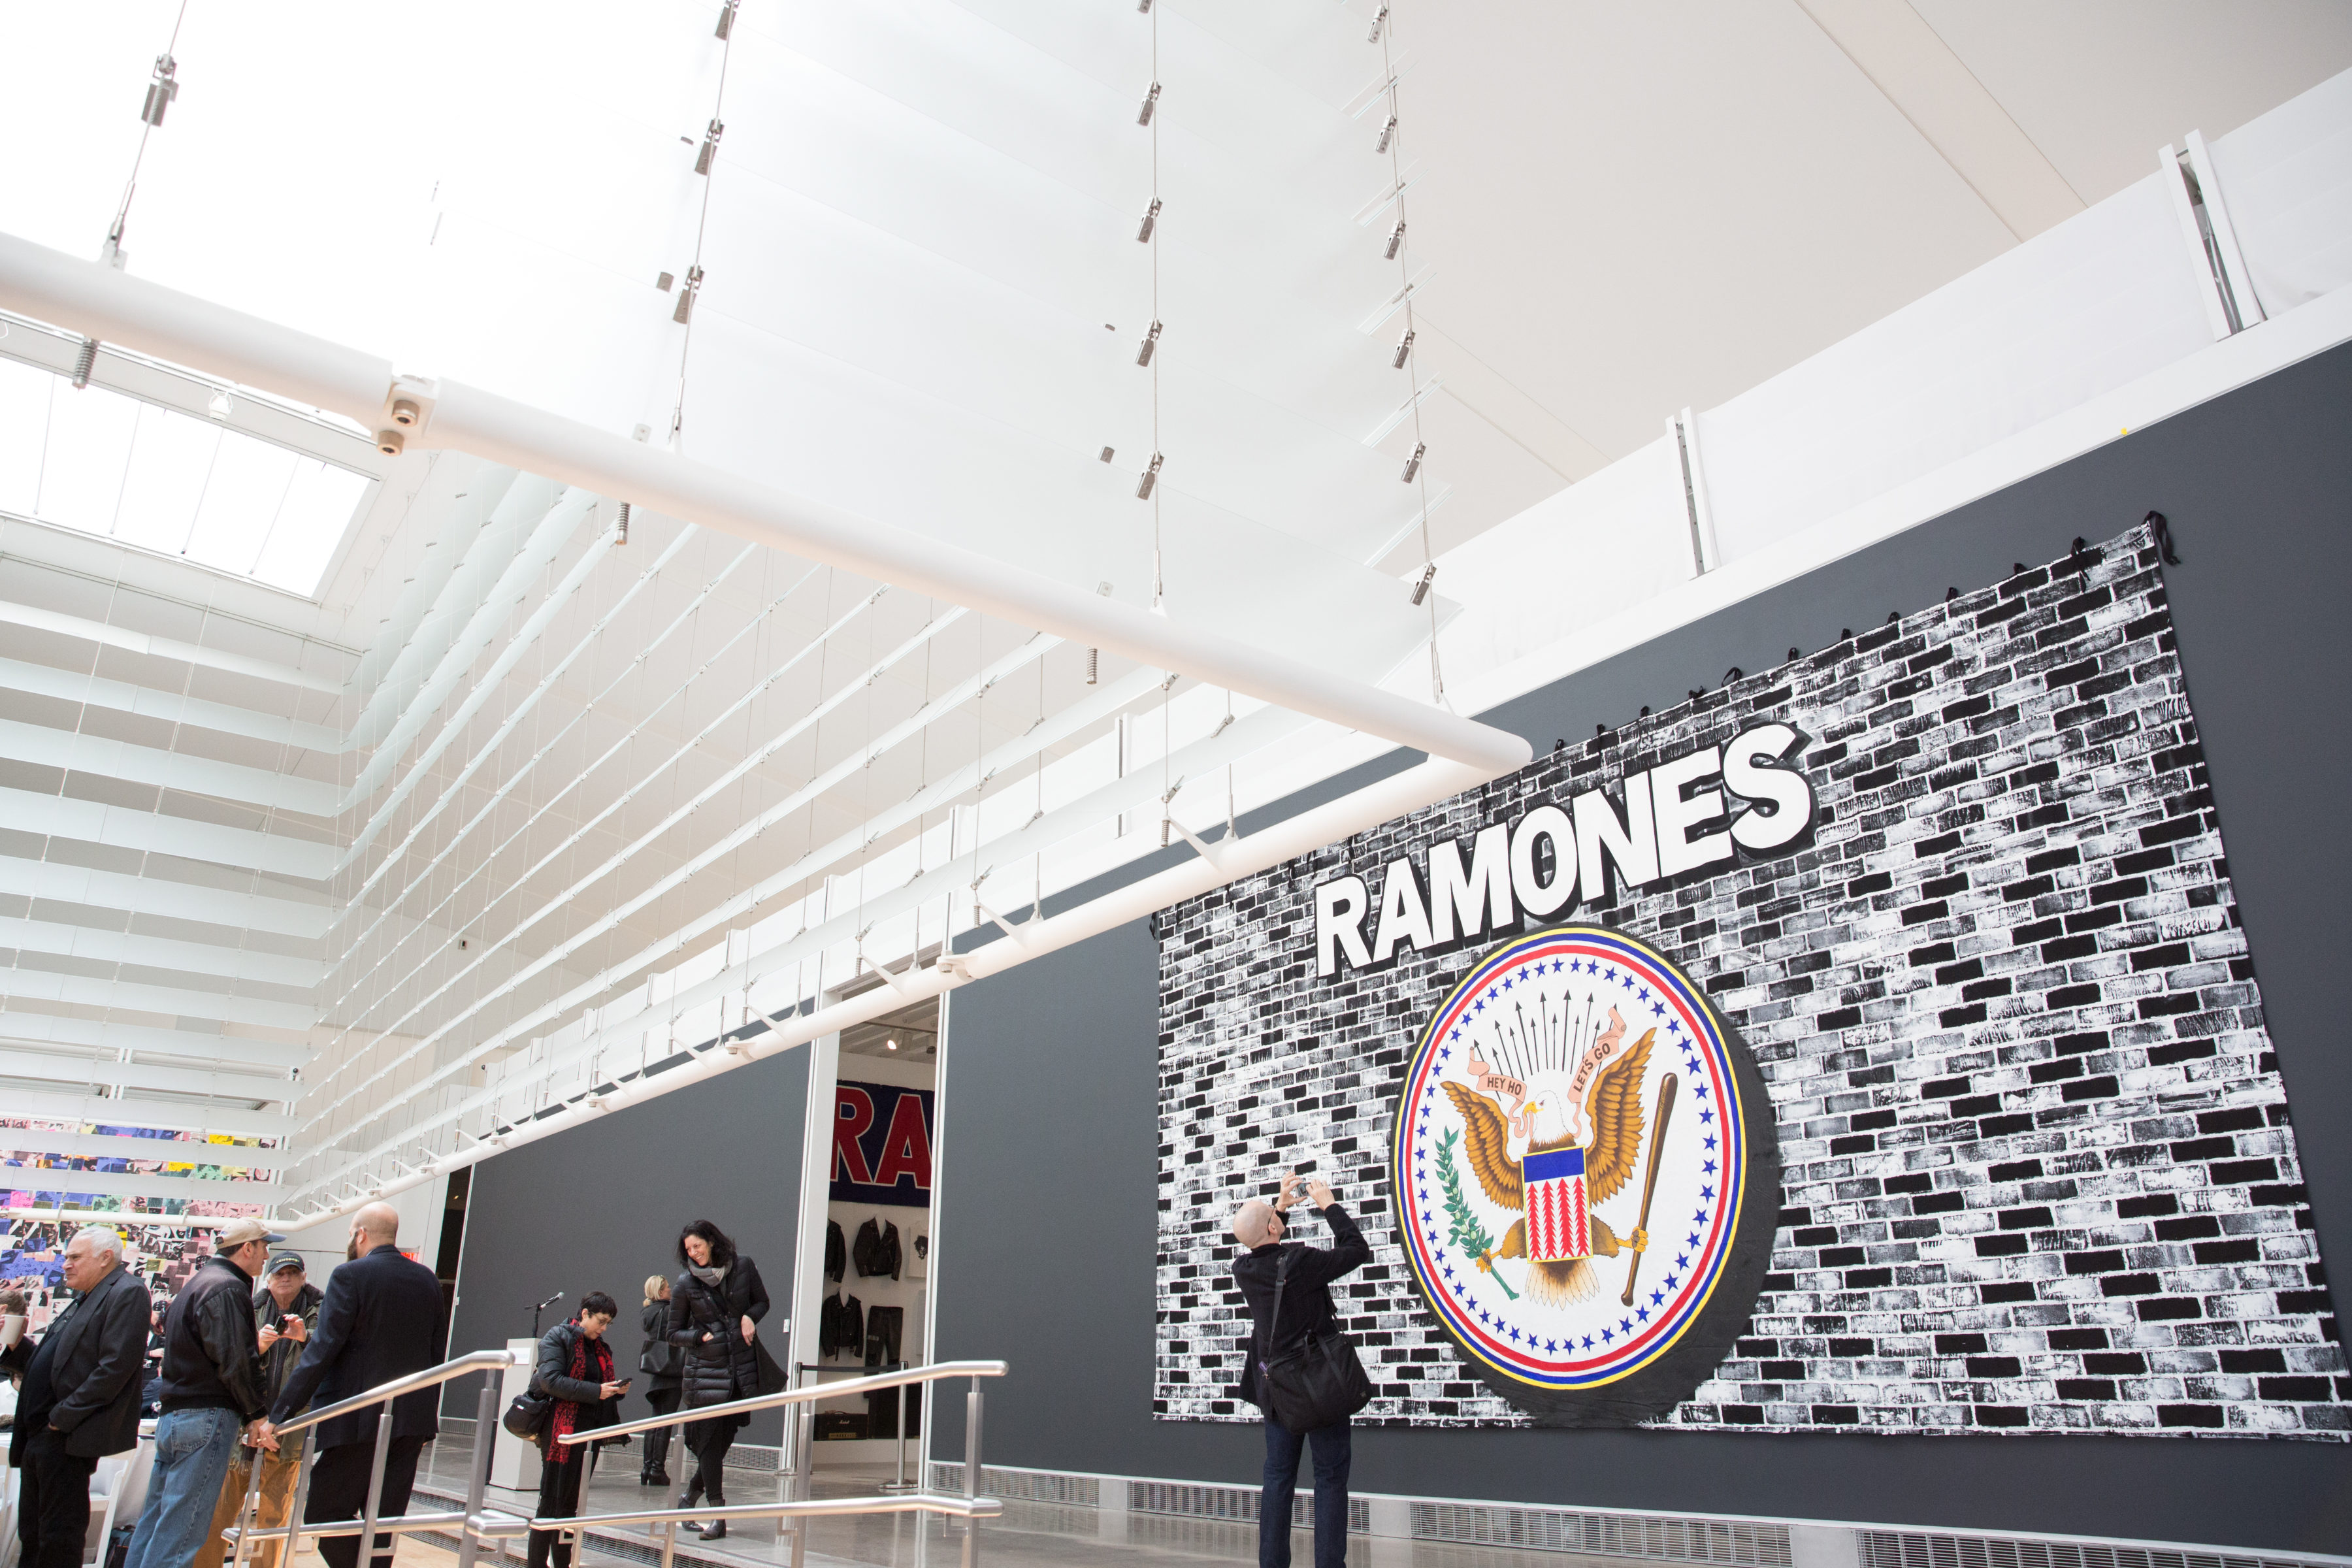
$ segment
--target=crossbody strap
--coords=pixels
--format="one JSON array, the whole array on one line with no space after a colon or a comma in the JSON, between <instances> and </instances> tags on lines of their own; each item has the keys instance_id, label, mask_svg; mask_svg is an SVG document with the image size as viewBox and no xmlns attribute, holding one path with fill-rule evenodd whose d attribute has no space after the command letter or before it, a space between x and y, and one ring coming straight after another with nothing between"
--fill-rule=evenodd
<instances>
[{"instance_id":1,"label":"crossbody strap","mask_svg":"<svg viewBox=\"0 0 2352 1568\"><path fill-rule=\"evenodd\" d=\"M1265 1346L1260 1357L1260 1370L1264 1371L1275 1347L1274 1336L1278 1329L1279 1310L1286 1283L1286 1274L1297 1254L1294 1248L1283 1251L1278 1266L1276 1295L1265 1331Z\"/></svg>"}]
</instances>

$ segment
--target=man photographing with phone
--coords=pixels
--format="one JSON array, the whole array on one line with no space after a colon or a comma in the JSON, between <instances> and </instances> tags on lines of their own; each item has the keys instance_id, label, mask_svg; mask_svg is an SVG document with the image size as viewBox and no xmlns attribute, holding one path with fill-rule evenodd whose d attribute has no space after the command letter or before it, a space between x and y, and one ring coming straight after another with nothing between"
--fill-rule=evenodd
<instances>
[{"instance_id":1,"label":"man photographing with phone","mask_svg":"<svg viewBox=\"0 0 2352 1568\"><path fill-rule=\"evenodd\" d=\"M1234 1274L1249 1308L1253 1324L1239 1395L1267 1409L1258 1558L1262 1568L1288 1568L1293 1498L1302 1446L1313 1444L1315 1568L1345 1568L1351 1442L1347 1416L1303 1435L1290 1431L1274 1416L1258 1382L1262 1370L1307 1337L1336 1335L1338 1323L1329 1284L1364 1264L1370 1253L1360 1231L1322 1179L1286 1172L1278 1195L1271 1204L1255 1199L1241 1204L1233 1219L1233 1234L1246 1252L1234 1262ZM1319 1212L1331 1228L1336 1245L1328 1250L1301 1246L1285 1247L1288 1210L1303 1197Z\"/></svg>"}]
</instances>

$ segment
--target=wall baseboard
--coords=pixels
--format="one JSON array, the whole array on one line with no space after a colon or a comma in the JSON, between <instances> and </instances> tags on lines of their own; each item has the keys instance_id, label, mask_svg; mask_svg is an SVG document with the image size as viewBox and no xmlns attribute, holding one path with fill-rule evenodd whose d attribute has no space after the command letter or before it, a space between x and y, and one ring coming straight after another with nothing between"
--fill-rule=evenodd
<instances>
[{"instance_id":1,"label":"wall baseboard","mask_svg":"<svg viewBox=\"0 0 2352 1568\"><path fill-rule=\"evenodd\" d=\"M2352 1568L2352 1557L2013 1532L1922 1531L1833 1521L1676 1514L1359 1493L1350 1498L1350 1531L1370 1536L1728 1568ZM1257 1489L1202 1482L983 1466L983 1491L1000 1499L1239 1523L1256 1522ZM963 1466L933 1460L927 1475L933 1490L961 1491ZM1311 1490L1302 1490L1294 1501L1294 1527L1311 1528Z\"/></svg>"}]
</instances>

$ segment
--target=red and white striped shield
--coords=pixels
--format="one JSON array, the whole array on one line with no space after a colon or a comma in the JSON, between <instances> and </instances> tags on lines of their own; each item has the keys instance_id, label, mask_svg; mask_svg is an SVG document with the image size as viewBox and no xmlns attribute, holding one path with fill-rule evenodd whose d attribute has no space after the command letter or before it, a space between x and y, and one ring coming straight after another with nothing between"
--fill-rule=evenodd
<instances>
[{"instance_id":1,"label":"red and white striped shield","mask_svg":"<svg viewBox=\"0 0 2352 1568\"><path fill-rule=\"evenodd\" d=\"M1591 1256L1590 1218L1584 1149L1574 1147L1527 1154L1522 1162L1528 1254L1534 1260L1557 1263Z\"/></svg>"}]
</instances>

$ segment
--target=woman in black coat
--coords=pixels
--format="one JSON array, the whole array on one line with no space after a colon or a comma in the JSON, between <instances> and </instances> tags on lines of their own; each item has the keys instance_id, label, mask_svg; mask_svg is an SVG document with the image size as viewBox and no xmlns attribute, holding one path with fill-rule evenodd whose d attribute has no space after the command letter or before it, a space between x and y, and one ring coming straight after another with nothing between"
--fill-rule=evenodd
<instances>
[{"instance_id":1,"label":"woman in black coat","mask_svg":"<svg viewBox=\"0 0 2352 1568\"><path fill-rule=\"evenodd\" d=\"M759 1392L759 1352L754 1347L756 1326L771 1304L753 1259L738 1254L730 1239L708 1220L697 1220L681 1231L677 1251L683 1268L674 1282L668 1308L667 1341L682 1351L682 1407L688 1411L752 1396ZM697 1459L697 1471L677 1506L689 1509L705 1494L712 1505L724 1505L724 1462L736 1433L749 1419L738 1415L695 1422L686 1426L685 1442ZM716 1520L698 1530L706 1542L725 1537L725 1521Z\"/></svg>"},{"instance_id":2,"label":"woman in black coat","mask_svg":"<svg viewBox=\"0 0 2352 1568\"><path fill-rule=\"evenodd\" d=\"M577 1514L583 1479L593 1464L594 1443L562 1444L559 1436L614 1425L627 1380L615 1380L611 1348L602 1336L618 1312L617 1304L605 1293L593 1290L583 1296L575 1317L550 1330L540 1341L533 1383L536 1391L556 1401L541 1437L542 1463L538 1517L561 1518ZM531 1531L527 1550L529 1568L548 1568L550 1547L553 1548L553 1568L570 1568L572 1553L558 1531Z\"/></svg>"},{"instance_id":3,"label":"woman in black coat","mask_svg":"<svg viewBox=\"0 0 2352 1568\"><path fill-rule=\"evenodd\" d=\"M672 1293L669 1279L656 1274L645 1281L641 1321L643 1342L639 1368L648 1384L643 1394L656 1415L667 1415L677 1410L681 1397L680 1349L667 1342L668 1303ZM665 1468L672 1429L665 1426L647 1432L640 1480L642 1486L667 1486L672 1480Z\"/></svg>"}]
</instances>

